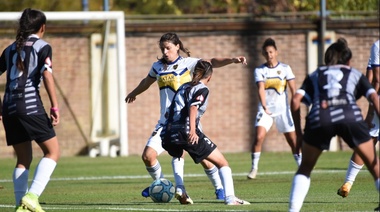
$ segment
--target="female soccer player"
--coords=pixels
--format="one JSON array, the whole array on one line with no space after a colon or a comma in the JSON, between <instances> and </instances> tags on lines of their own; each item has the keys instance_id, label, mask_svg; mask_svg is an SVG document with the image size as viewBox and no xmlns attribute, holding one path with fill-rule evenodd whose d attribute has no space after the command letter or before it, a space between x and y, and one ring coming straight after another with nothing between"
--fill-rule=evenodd
<instances>
[{"instance_id":1,"label":"female soccer player","mask_svg":"<svg viewBox=\"0 0 380 212\"><path fill-rule=\"evenodd\" d=\"M300 145L297 145L296 136L294 126L287 95L287 87L289 87L291 96L292 97L295 92L295 77L289 65L282 63L277 60L278 51L275 42L272 38L267 38L262 47L262 55L266 58L266 63L263 64L255 69L254 75L258 88L259 99L258 110L256 118L256 136L252 146L251 153L252 163L250 172L247 176L248 179L252 179L256 178L261 152L263 142L267 133L270 129L274 121L279 132L283 133L290 147L297 165L299 165L302 159L302 156L300 152Z\"/></svg>"},{"instance_id":2,"label":"female soccer player","mask_svg":"<svg viewBox=\"0 0 380 212\"><path fill-rule=\"evenodd\" d=\"M352 54L345 39L341 38L327 49L325 56L325 60L326 66L321 66L317 70L306 77L301 87L296 93L292 100L292 112L299 115L300 103L302 101L308 105L312 105L309 113L306 118L306 123L303 138L302 150L303 154L303 159L300 166L293 179L290 196L289 211L299 211L308 192L310 185L310 174L323 150L329 149L331 138L336 135L340 136L363 160L374 179L376 188L380 193L380 177L379 162L367 125L363 119L361 111L355 101L362 96L367 97L374 105L377 114L380 113L378 96L366 77L359 71L349 66L350 61ZM297 117L295 123L297 130L301 128L299 116Z\"/></svg>"},{"instance_id":3,"label":"female soccer player","mask_svg":"<svg viewBox=\"0 0 380 212\"><path fill-rule=\"evenodd\" d=\"M160 134L162 127L166 120L165 115L165 111L169 106L176 91L182 84L190 81L195 65L199 59L190 57L190 53L183 45L176 33L166 33L160 38L159 47L163 55L158 61L153 64L148 74L133 91L129 93L125 99L126 103L131 103L136 100L136 96L147 90L153 83L157 81L160 92L161 113L160 118L150 138L149 138L142 155L142 159L148 172L154 180L163 177L161 170L161 166L156 157L166 150L162 149ZM176 186L176 198L183 204L192 204L193 202L186 192L183 181L183 176L184 158L172 160L172 164ZM224 199L224 193L217 168L209 162L201 162L207 175L215 187L217 199ZM246 64L246 57L236 57L234 58L214 58L210 60L214 67L221 67L233 63L241 63ZM143 190L142 195L145 197L149 196L148 188ZM188 57L183 57L179 55L180 51L185 52Z\"/></svg>"},{"instance_id":4,"label":"female soccer player","mask_svg":"<svg viewBox=\"0 0 380 212\"><path fill-rule=\"evenodd\" d=\"M230 205L246 205L250 203L235 197L231 170L227 161L218 149L216 145L199 129L199 125L200 119L206 110L208 102L208 97L209 91L207 85L211 78L213 70L211 65L208 61L199 60L195 67L193 80L182 85L178 90L174 97L170 107L167 111L167 120L161 132L162 144L163 148L168 151L169 154L175 158L180 158L183 154L183 150L187 151L196 164L206 160L214 164L219 169L219 173L221 177L225 193L225 204Z\"/></svg>"},{"instance_id":5,"label":"female soccer player","mask_svg":"<svg viewBox=\"0 0 380 212\"><path fill-rule=\"evenodd\" d=\"M50 179L60 155L58 140L53 127L57 125L60 119L58 105L52 73L52 49L50 45L41 39L45 32L46 18L43 12L29 8L24 10L19 21L19 26L16 37L16 41L5 49L0 58L0 74L7 72L7 79L2 108L2 117L6 135L7 145L12 146L15 151L17 159L16 166L13 173L14 192L16 203L16 211L34 211L41 212L43 211L39 203L39 198ZM32 140L35 140L43 152L44 156L40 161L36 169L30 188L28 190L28 182L29 170L32 159ZM42 77L51 104L50 111L50 117L46 114L39 92Z\"/></svg>"}]
</instances>

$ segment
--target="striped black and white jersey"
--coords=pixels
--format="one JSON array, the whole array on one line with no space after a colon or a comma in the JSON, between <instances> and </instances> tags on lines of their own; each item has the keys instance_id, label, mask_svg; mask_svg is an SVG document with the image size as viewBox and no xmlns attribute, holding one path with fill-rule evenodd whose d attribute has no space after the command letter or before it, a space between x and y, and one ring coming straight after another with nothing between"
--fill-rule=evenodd
<instances>
[{"instance_id":1,"label":"striped black and white jersey","mask_svg":"<svg viewBox=\"0 0 380 212\"><path fill-rule=\"evenodd\" d=\"M304 96L302 101L308 105L312 105L306 120L306 125L311 128L315 128L328 125L345 122L346 123L359 121L363 120L362 114L360 109L356 103L356 100L363 96L368 97L370 94L375 92L368 80L361 72L351 67L343 65L335 65L331 66L324 66L320 67L314 72L307 76L301 87L297 92Z\"/></svg>"},{"instance_id":2,"label":"striped black and white jersey","mask_svg":"<svg viewBox=\"0 0 380 212\"><path fill-rule=\"evenodd\" d=\"M208 100L209 90L207 86L200 82L194 86L189 82L184 84L180 87L175 95L171 104L167 111L167 120L163 128L169 123L173 125L181 125L186 127L186 132L189 133L189 110L191 106L197 106L198 110L196 118L196 125L198 129L200 119L205 112L208 104Z\"/></svg>"},{"instance_id":3,"label":"striped black and white jersey","mask_svg":"<svg viewBox=\"0 0 380 212\"><path fill-rule=\"evenodd\" d=\"M29 36L23 48L21 57L24 63L25 71L18 70L16 63L17 58L16 43L13 43L4 50L0 58L0 75L7 71L7 82L3 102L3 115L11 115L15 114L22 115L37 115L45 113L39 92L40 84L42 77L42 73L46 70L52 72L52 50L50 45L43 40L38 38L38 36L33 34L34 35Z\"/></svg>"}]
</instances>

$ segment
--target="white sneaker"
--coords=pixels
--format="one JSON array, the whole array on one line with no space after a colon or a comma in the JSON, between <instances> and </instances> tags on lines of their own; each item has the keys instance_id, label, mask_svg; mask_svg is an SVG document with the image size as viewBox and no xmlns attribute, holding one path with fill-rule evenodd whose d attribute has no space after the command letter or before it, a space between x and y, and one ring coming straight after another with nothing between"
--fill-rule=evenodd
<instances>
[{"instance_id":1,"label":"white sneaker","mask_svg":"<svg viewBox=\"0 0 380 212\"><path fill-rule=\"evenodd\" d=\"M248 179L255 179L257 174L257 169L252 169L248 175L247 176Z\"/></svg>"},{"instance_id":2,"label":"white sneaker","mask_svg":"<svg viewBox=\"0 0 380 212\"><path fill-rule=\"evenodd\" d=\"M250 203L244 200L242 200L238 198L233 196L234 197L228 197L226 200L225 204L228 205L250 205Z\"/></svg>"},{"instance_id":3,"label":"white sneaker","mask_svg":"<svg viewBox=\"0 0 380 212\"><path fill-rule=\"evenodd\" d=\"M193 204L193 202L191 198L189 197L184 189L178 187L176 188L175 197L178 201L179 199L180 204Z\"/></svg>"}]
</instances>

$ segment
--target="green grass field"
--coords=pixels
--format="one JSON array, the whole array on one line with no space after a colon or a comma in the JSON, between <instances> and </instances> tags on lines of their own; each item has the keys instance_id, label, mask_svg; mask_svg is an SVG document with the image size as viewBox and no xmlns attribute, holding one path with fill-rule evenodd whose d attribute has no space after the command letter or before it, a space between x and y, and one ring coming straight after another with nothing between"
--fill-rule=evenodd
<instances>
[{"instance_id":1,"label":"green grass field","mask_svg":"<svg viewBox=\"0 0 380 212\"><path fill-rule=\"evenodd\" d=\"M139 156L112 158L98 157L100 158L78 157L61 158L50 182L40 199L42 207L47 211L79 211L83 212L92 211L287 211L291 181L296 169L296 165L290 153L269 153L263 152L260 162L259 171L256 180L247 180L246 175L250 168L250 153L229 154L225 155L232 169L234 180L236 196L250 202L252 205L242 206L227 206L215 199L214 190L200 165L194 164L190 157L186 155L185 176L185 183L188 193L194 201L194 205L181 205L174 199L169 203L156 204L149 198L143 198L140 193L142 189L148 186L152 181L145 168ZM311 177L311 186L301 211L372 211L378 205L379 195L374 186L374 181L367 170L363 169L358 176L349 196L345 198L338 196L336 192L343 182L351 152L324 152L321 157ZM14 211L14 205L13 186L11 178L15 159L0 159L0 187L0 211L9 212ZM171 166L171 157L162 154L159 158L167 179L173 181ZM35 167L39 159L35 158L33 162L32 171Z\"/></svg>"}]
</instances>

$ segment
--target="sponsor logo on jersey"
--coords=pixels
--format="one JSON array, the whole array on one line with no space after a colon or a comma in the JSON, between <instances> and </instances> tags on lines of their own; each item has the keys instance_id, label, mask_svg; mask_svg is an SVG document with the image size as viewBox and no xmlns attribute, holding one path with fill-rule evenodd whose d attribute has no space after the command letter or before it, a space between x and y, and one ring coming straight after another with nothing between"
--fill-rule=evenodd
<instances>
[{"instance_id":1,"label":"sponsor logo on jersey","mask_svg":"<svg viewBox=\"0 0 380 212\"><path fill-rule=\"evenodd\" d=\"M277 78L270 78L266 79L265 84L265 89L272 89L276 90L276 92L280 94L283 93L286 87L286 79L282 79L275 77ZM277 71L280 72L282 71Z\"/></svg>"}]
</instances>

